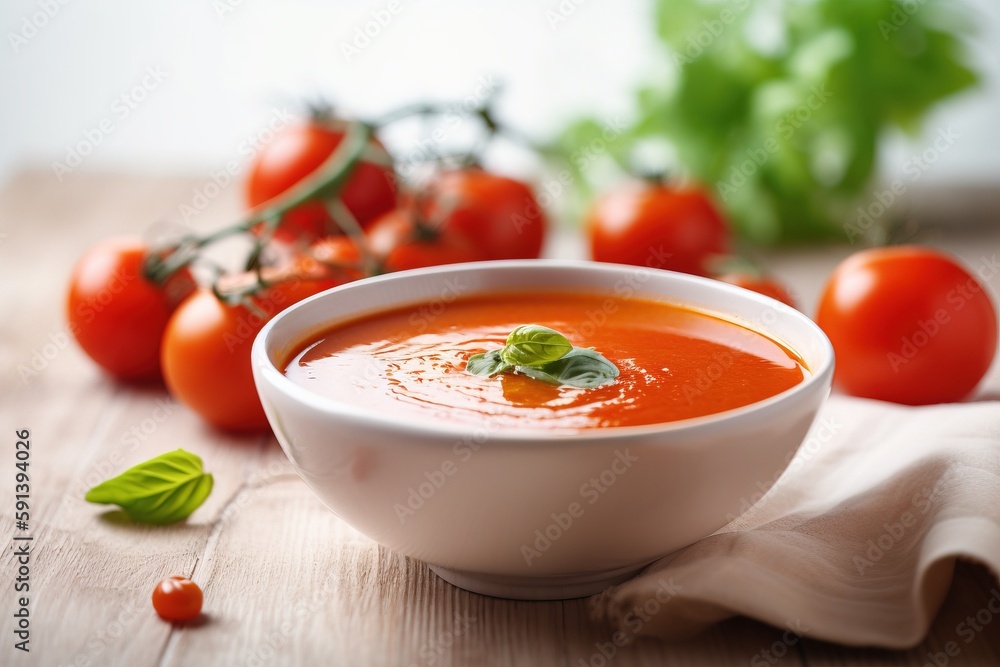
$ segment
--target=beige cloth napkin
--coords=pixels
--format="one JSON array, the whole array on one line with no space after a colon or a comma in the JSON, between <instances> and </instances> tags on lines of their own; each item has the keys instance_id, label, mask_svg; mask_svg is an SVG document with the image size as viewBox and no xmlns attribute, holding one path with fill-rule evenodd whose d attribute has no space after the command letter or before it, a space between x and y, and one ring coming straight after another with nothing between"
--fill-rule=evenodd
<instances>
[{"instance_id":1,"label":"beige cloth napkin","mask_svg":"<svg viewBox=\"0 0 1000 667\"><path fill-rule=\"evenodd\" d=\"M592 599L597 614L615 622L629 635L683 636L731 616L744 615L808 636L847 644L906 649L922 641L949 587L957 556L986 564L995 573L1000 572L1000 402L992 401L914 408L833 395L786 472L752 509L712 536L652 564L637 577Z\"/></svg>"}]
</instances>

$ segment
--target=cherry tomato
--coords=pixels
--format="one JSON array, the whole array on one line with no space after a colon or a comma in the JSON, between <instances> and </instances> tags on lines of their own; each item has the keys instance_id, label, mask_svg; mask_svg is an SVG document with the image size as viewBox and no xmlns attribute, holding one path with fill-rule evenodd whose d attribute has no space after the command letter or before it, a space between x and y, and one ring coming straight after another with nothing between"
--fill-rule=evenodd
<instances>
[{"instance_id":1,"label":"cherry tomato","mask_svg":"<svg viewBox=\"0 0 1000 667\"><path fill-rule=\"evenodd\" d=\"M446 236L462 235L479 249L486 259L539 258L545 235L546 219L531 189L523 182L478 169L447 171L436 178L429 188L430 194L420 212Z\"/></svg>"},{"instance_id":2,"label":"cherry tomato","mask_svg":"<svg viewBox=\"0 0 1000 667\"><path fill-rule=\"evenodd\" d=\"M998 335L997 311L982 284L953 258L934 249L914 245L860 251L845 260L834 271L823 290L816 320L833 344L837 358L835 383L845 392L853 395L913 405L958 401L969 394L988 370L996 351Z\"/></svg>"},{"instance_id":3,"label":"cherry tomato","mask_svg":"<svg viewBox=\"0 0 1000 667\"><path fill-rule=\"evenodd\" d=\"M315 121L291 126L278 134L258 152L249 172L246 188L246 202L249 207L256 207L283 193L310 174L330 156L345 137L344 130ZM339 194L346 207L363 226L395 206L395 192L394 173L391 167L361 160ZM309 241L338 232L339 228L331 219L321 202L309 202L287 212L275 233L275 238L285 241L304 239ZM372 148L381 149L381 144L372 138Z\"/></svg>"},{"instance_id":4,"label":"cherry tomato","mask_svg":"<svg viewBox=\"0 0 1000 667\"><path fill-rule=\"evenodd\" d=\"M162 363L165 382L172 395L214 426L229 430L266 430L268 424L253 382L250 353L255 336L271 317L290 305L337 284L329 280L290 280L268 288L252 298L254 309L225 304L209 290L199 290L181 304L168 323L162 346Z\"/></svg>"},{"instance_id":5,"label":"cherry tomato","mask_svg":"<svg viewBox=\"0 0 1000 667\"><path fill-rule=\"evenodd\" d=\"M289 291L296 296L289 304L319 292L356 279L360 277L361 255L347 236L328 237L328 238L312 244L307 251L297 251L286 265L275 267L266 267L262 269L262 277L270 286L264 294L273 297L276 291ZM256 277L252 273L247 275L254 283ZM335 250L339 253L338 257L333 256Z\"/></svg>"},{"instance_id":6,"label":"cherry tomato","mask_svg":"<svg viewBox=\"0 0 1000 667\"><path fill-rule=\"evenodd\" d=\"M148 249L140 239L118 238L100 243L87 251L72 270L66 306L69 329L87 355L110 374L123 380L148 380L160 377L160 344L169 318L176 305L196 287L187 269L178 272L162 286L154 284L143 275L143 267Z\"/></svg>"},{"instance_id":7,"label":"cherry tomato","mask_svg":"<svg viewBox=\"0 0 1000 667\"><path fill-rule=\"evenodd\" d=\"M359 279L364 277L363 264L363 257L354 240L349 237L341 235L321 238L310 245L309 254L313 259L329 269L333 274L342 278L342 282L347 282Z\"/></svg>"},{"instance_id":8,"label":"cherry tomato","mask_svg":"<svg viewBox=\"0 0 1000 667\"><path fill-rule=\"evenodd\" d=\"M429 228L428 223L415 221L413 212L405 209L397 209L384 216L374 223L369 231L368 238L373 253L380 259L383 271L391 272L440 265L484 260L488 257L475 245L462 236Z\"/></svg>"},{"instance_id":9,"label":"cherry tomato","mask_svg":"<svg viewBox=\"0 0 1000 667\"><path fill-rule=\"evenodd\" d=\"M152 594L152 603L157 614L164 620L171 622L184 622L192 620L198 617L201 611L203 603L203 593L199 586L188 578L179 576L172 576L160 581L156 586Z\"/></svg>"},{"instance_id":10,"label":"cherry tomato","mask_svg":"<svg viewBox=\"0 0 1000 667\"><path fill-rule=\"evenodd\" d=\"M698 275L707 275L709 260L715 256L725 254L729 245L729 232L721 215L707 195L701 189L672 187L664 184L632 183L603 195L595 202L585 220L592 258L598 261L628 264L673 270Z\"/></svg>"},{"instance_id":11,"label":"cherry tomato","mask_svg":"<svg viewBox=\"0 0 1000 667\"><path fill-rule=\"evenodd\" d=\"M726 273L715 278L718 280L731 284L768 296L794 308L797 307L794 299L781 283L772 277L755 275L750 273Z\"/></svg>"}]
</instances>

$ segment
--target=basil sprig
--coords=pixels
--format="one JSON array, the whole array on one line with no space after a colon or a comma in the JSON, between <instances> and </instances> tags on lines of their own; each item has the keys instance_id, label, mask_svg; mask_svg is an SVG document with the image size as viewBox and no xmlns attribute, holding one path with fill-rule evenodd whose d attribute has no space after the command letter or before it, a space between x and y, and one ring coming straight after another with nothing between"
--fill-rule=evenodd
<instances>
[{"instance_id":1,"label":"basil sprig","mask_svg":"<svg viewBox=\"0 0 1000 667\"><path fill-rule=\"evenodd\" d=\"M576 347L562 334L548 327L531 324L517 327L508 337L504 348L473 355L467 362L466 370L474 375L489 377L506 372L514 372L552 384L591 389L611 381L619 375L619 370L614 364L593 349Z\"/></svg>"},{"instance_id":2,"label":"basil sprig","mask_svg":"<svg viewBox=\"0 0 1000 667\"><path fill-rule=\"evenodd\" d=\"M154 524L170 524L185 519L200 506L211 492L213 485L213 475L204 472L201 458L185 450L179 449L141 463L90 489L85 496L85 500L99 504L114 504L119 506L133 519L140 522Z\"/></svg>"},{"instance_id":3,"label":"basil sprig","mask_svg":"<svg viewBox=\"0 0 1000 667\"><path fill-rule=\"evenodd\" d=\"M530 324L520 326L513 330L507 338L505 347L500 351L500 355L504 362L511 366L538 366L560 359L571 351L574 347L567 338L553 329L538 325Z\"/></svg>"}]
</instances>

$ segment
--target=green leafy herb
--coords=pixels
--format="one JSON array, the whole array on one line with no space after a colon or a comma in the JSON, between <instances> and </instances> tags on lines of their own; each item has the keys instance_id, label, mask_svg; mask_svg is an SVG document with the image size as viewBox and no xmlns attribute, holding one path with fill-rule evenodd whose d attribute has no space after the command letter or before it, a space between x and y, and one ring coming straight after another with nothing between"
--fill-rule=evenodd
<instances>
[{"instance_id":1,"label":"green leafy herb","mask_svg":"<svg viewBox=\"0 0 1000 667\"><path fill-rule=\"evenodd\" d=\"M121 474L90 489L84 499L97 504L114 504L120 506L133 520L153 524L169 524L185 519L205 501L213 486L213 475L204 472L200 457L179 448L134 466Z\"/></svg>"},{"instance_id":2,"label":"green leafy herb","mask_svg":"<svg viewBox=\"0 0 1000 667\"><path fill-rule=\"evenodd\" d=\"M506 372L515 372L547 383L590 389L609 382L619 375L619 370L613 363L591 348L574 347L567 338L555 330L537 325L524 325L515 329L508 337L504 348L471 356L467 363L466 370L474 375L489 377Z\"/></svg>"},{"instance_id":3,"label":"green leafy herb","mask_svg":"<svg viewBox=\"0 0 1000 667\"><path fill-rule=\"evenodd\" d=\"M629 122L584 117L568 126L551 151L565 155L567 167L583 190L607 188L609 172L631 169L644 152L659 155L657 167L683 170L713 192L742 237L761 243L836 238L854 240L873 223L861 215L873 198L873 182L885 138L898 130L915 133L932 107L977 83L965 37L974 23L973 13L960 11L945 0L923 0L914 4L896 0L778 0L762 3L745 0L653 0L653 26L662 47L657 75L633 91L634 111ZM592 159L589 146L606 147ZM770 27L770 38L762 37L761 25Z\"/></svg>"},{"instance_id":4,"label":"green leafy herb","mask_svg":"<svg viewBox=\"0 0 1000 667\"><path fill-rule=\"evenodd\" d=\"M501 352L502 360L512 366L537 366L562 358L574 348L567 338L553 329L538 325L530 324L520 326L513 330L509 335L506 341L506 345Z\"/></svg>"},{"instance_id":5,"label":"green leafy herb","mask_svg":"<svg viewBox=\"0 0 1000 667\"><path fill-rule=\"evenodd\" d=\"M614 364L593 349L574 347L571 352L561 358L536 367L526 366L517 367L517 372L539 380L558 385L566 385L586 389L595 388L619 376L619 370Z\"/></svg>"},{"instance_id":6,"label":"green leafy herb","mask_svg":"<svg viewBox=\"0 0 1000 667\"><path fill-rule=\"evenodd\" d=\"M470 357L467 363L467 370L474 375L489 377L513 368L504 361L501 355L502 350L498 349L483 353L474 355Z\"/></svg>"}]
</instances>

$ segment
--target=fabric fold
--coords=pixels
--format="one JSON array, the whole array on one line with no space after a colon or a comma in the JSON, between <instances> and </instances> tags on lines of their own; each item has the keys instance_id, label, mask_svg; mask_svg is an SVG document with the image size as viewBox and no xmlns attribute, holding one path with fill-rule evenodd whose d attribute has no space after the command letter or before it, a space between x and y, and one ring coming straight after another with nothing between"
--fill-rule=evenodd
<instances>
[{"instance_id":1,"label":"fabric fold","mask_svg":"<svg viewBox=\"0 0 1000 667\"><path fill-rule=\"evenodd\" d=\"M745 615L804 636L846 644L902 649L922 641L949 588L956 558L968 558L1000 573L1000 401L921 407L907 407L834 395L786 472L752 508L717 533L650 565L639 575L593 599L594 612L634 635L686 636L734 615ZM639 608L648 620L630 627L626 620ZM826 428L826 437L818 438L818 430Z\"/></svg>"}]
</instances>

